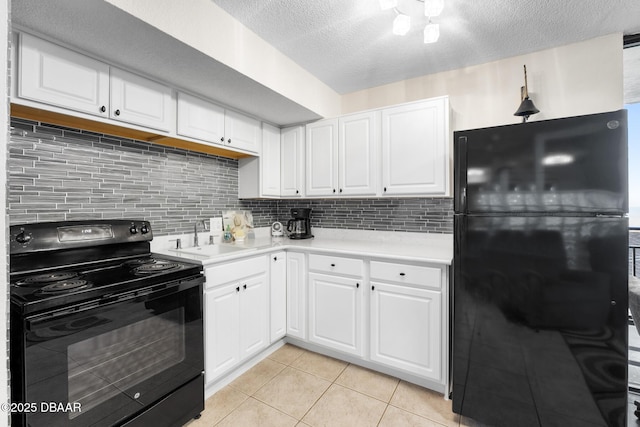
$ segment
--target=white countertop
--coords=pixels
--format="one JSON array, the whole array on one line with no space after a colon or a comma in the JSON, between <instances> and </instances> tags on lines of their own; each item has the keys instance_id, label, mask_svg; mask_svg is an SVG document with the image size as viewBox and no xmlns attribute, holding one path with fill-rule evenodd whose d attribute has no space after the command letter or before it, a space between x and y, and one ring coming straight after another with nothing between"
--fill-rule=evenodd
<instances>
[{"instance_id":1,"label":"white countertop","mask_svg":"<svg viewBox=\"0 0 640 427\"><path fill-rule=\"evenodd\" d=\"M292 250L319 253L327 253L365 257L390 259L398 261L419 262L426 262L450 265L453 257L453 234L440 234L330 229L313 229L314 239L294 240L284 237L272 237L268 234L270 229L266 227L255 231L255 238L239 242L214 244L221 246L232 246L236 249L231 252L224 252L225 248L220 248L223 253L210 256L193 254L199 250L185 245L193 242L193 235L165 236L154 238L151 248L152 252L168 256L185 258L200 262L204 265L280 250ZM183 250L174 250L176 237L181 239ZM207 233L199 233L199 240L209 242ZM201 250L206 251L208 245L203 245Z\"/></svg>"}]
</instances>

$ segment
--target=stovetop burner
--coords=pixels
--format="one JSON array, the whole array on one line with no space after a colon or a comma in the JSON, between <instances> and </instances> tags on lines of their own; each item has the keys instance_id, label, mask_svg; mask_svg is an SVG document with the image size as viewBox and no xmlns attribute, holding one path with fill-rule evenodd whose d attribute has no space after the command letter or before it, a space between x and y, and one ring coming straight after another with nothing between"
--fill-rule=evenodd
<instances>
[{"instance_id":1,"label":"stovetop burner","mask_svg":"<svg viewBox=\"0 0 640 427\"><path fill-rule=\"evenodd\" d=\"M143 275L152 274L160 272L168 272L181 269L184 266L181 264L172 262L160 261L153 260L153 261L149 263L145 263L133 269L134 274Z\"/></svg>"},{"instance_id":2,"label":"stovetop burner","mask_svg":"<svg viewBox=\"0 0 640 427\"><path fill-rule=\"evenodd\" d=\"M79 279L73 279L69 280L64 280L52 283L44 286L40 288L37 292L39 294L61 294L74 292L83 289L90 287L90 283L85 280Z\"/></svg>"},{"instance_id":3,"label":"stovetop burner","mask_svg":"<svg viewBox=\"0 0 640 427\"><path fill-rule=\"evenodd\" d=\"M31 286L40 285L69 280L77 277L79 273L73 272L54 272L30 276L16 283L17 286Z\"/></svg>"},{"instance_id":4,"label":"stovetop burner","mask_svg":"<svg viewBox=\"0 0 640 427\"><path fill-rule=\"evenodd\" d=\"M124 265L133 267L135 266L139 266L145 264L152 264L158 262L163 262L161 261L157 261L153 256L149 256L149 257L138 258L130 260L124 262Z\"/></svg>"}]
</instances>

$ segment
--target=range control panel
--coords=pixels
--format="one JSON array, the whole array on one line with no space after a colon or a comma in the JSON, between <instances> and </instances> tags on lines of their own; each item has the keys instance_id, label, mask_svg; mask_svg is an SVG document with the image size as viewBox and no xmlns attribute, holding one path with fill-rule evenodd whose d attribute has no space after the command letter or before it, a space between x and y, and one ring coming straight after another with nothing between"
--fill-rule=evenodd
<instances>
[{"instance_id":1,"label":"range control panel","mask_svg":"<svg viewBox=\"0 0 640 427\"><path fill-rule=\"evenodd\" d=\"M142 220L89 220L87 221L73 221L38 223L15 225L10 227L10 254L15 254L58 249L90 247L102 245L122 243L151 241L153 237L150 222Z\"/></svg>"}]
</instances>

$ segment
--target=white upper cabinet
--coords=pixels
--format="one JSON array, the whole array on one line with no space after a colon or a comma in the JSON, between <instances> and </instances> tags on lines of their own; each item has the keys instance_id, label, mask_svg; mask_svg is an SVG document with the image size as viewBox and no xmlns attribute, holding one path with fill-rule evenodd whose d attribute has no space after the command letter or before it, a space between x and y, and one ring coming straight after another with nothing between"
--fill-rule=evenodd
<instances>
[{"instance_id":1,"label":"white upper cabinet","mask_svg":"<svg viewBox=\"0 0 640 427\"><path fill-rule=\"evenodd\" d=\"M337 191L337 139L338 119L331 119L316 122L306 126L306 186L305 190L307 196L327 196L336 195Z\"/></svg>"},{"instance_id":2,"label":"white upper cabinet","mask_svg":"<svg viewBox=\"0 0 640 427\"><path fill-rule=\"evenodd\" d=\"M116 120L160 130L167 132L172 129L172 121L175 116L172 97L172 89L168 87L131 73L115 68L111 68L111 104L110 117Z\"/></svg>"},{"instance_id":3,"label":"white upper cabinet","mask_svg":"<svg viewBox=\"0 0 640 427\"><path fill-rule=\"evenodd\" d=\"M223 146L227 148L237 149L256 153L260 152L260 146L262 129L259 121L243 115L223 108L211 102L183 93L178 93L177 134L183 136L193 138Z\"/></svg>"},{"instance_id":4,"label":"white upper cabinet","mask_svg":"<svg viewBox=\"0 0 640 427\"><path fill-rule=\"evenodd\" d=\"M224 139L224 120L225 116L223 108L215 104L187 94L179 92L178 97L177 134L205 141L222 143Z\"/></svg>"},{"instance_id":5,"label":"white upper cabinet","mask_svg":"<svg viewBox=\"0 0 640 427\"><path fill-rule=\"evenodd\" d=\"M307 168L306 195L311 196L375 196L377 192L379 171L377 165L379 146L379 112L367 112L342 117L338 119L326 120L307 125L306 162Z\"/></svg>"},{"instance_id":6,"label":"white upper cabinet","mask_svg":"<svg viewBox=\"0 0 640 427\"><path fill-rule=\"evenodd\" d=\"M21 98L44 103L54 106L167 132L172 131L175 111L171 88L134 74L108 66L108 65L41 39L22 33L20 37L17 95Z\"/></svg>"},{"instance_id":7,"label":"white upper cabinet","mask_svg":"<svg viewBox=\"0 0 640 427\"><path fill-rule=\"evenodd\" d=\"M339 128L338 147L338 191L339 195L360 196L375 196L377 192L377 178L379 174L377 163L379 144L379 112L369 112L341 117L338 123Z\"/></svg>"},{"instance_id":8,"label":"white upper cabinet","mask_svg":"<svg viewBox=\"0 0 640 427\"><path fill-rule=\"evenodd\" d=\"M17 95L22 98L45 103L60 107L103 117L109 117L109 66L105 64L59 46L23 33L21 33L19 45Z\"/></svg>"},{"instance_id":9,"label":"white upper cabinet","mask_svg":"<svg viewBox=\"0 0 640 427\"><path fill-rule=\"evenodd\" d=\"M265 197L277 197L281 195L281 136L280 129L265 123L262 129L262 148L261 155L259 160L260 166L261 195Z\"/></svg>"},{"instance_id":10,"label":"white upper cabinet","mask_svg":"<svg viewBox=\"0 0 640 427\"><path fill-rule=\"evenodd\" d=\"M94 59L58 45L24 33L18 33L15 62L16 77L11 102L28 107L52 111L58 113L139 130L160 131L161 138L166 136L203 141L203 152L220 154L225 152L217 149L224 147L229 153L236 152L259 155L261 149L262 129L260 121L237 112L225 109L211 102L183 93L178 93L171 87Z\"/></svg>"},{"instance_id":11,"label":"white upper cabinet","mask_svg":"<svg viewBox=\"0 0 640 427\"><path fill-rule=\"evenodd\" d=\"M382 112L382 161L383 195L449 195L449 151L448 98L442 97L385 109Z\"/></svg>"},{"instance_id":12,"label":"white upper cabinet","mask_svg":"<svg viewBox=\"0 0 640 427\"><path fill-rule=\"evenodd\" d=\"M227 147L239 149L256 153L259 153L261 137L261 125L259 121L233 111L225 110L225 139L224 143Z\"/></svg>"},{"instance_id":13,"label":"white upper cabinet","mask_svg":"<svg viewBox=\"0 0 640 427\"><path fill-rule=\"evenodd\" d=\"M280 163L281 193L280 195L284 197L300 197L305 194L304 183L305 160L304 157L304 126L297 126L288 128L281 129L281 159Z\"/></svg>"}]
</instances>

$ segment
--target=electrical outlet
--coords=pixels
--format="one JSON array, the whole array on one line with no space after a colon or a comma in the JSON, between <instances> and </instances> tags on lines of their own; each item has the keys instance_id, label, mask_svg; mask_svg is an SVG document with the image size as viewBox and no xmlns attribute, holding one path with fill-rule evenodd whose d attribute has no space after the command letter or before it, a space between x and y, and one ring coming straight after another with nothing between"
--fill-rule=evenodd
<instances>
[{"instance_id":1,"label":"electrical outlet","mask_svg":"<svg viewBox=\"0 0 640 427\"><path fill-rule=\"evenodd\" d=\"M212 234L215 235L219 235L222 233L223 229L223 222L222 217L215 217L210 219L210 229Z\"/></svg>"}]
</instances>

